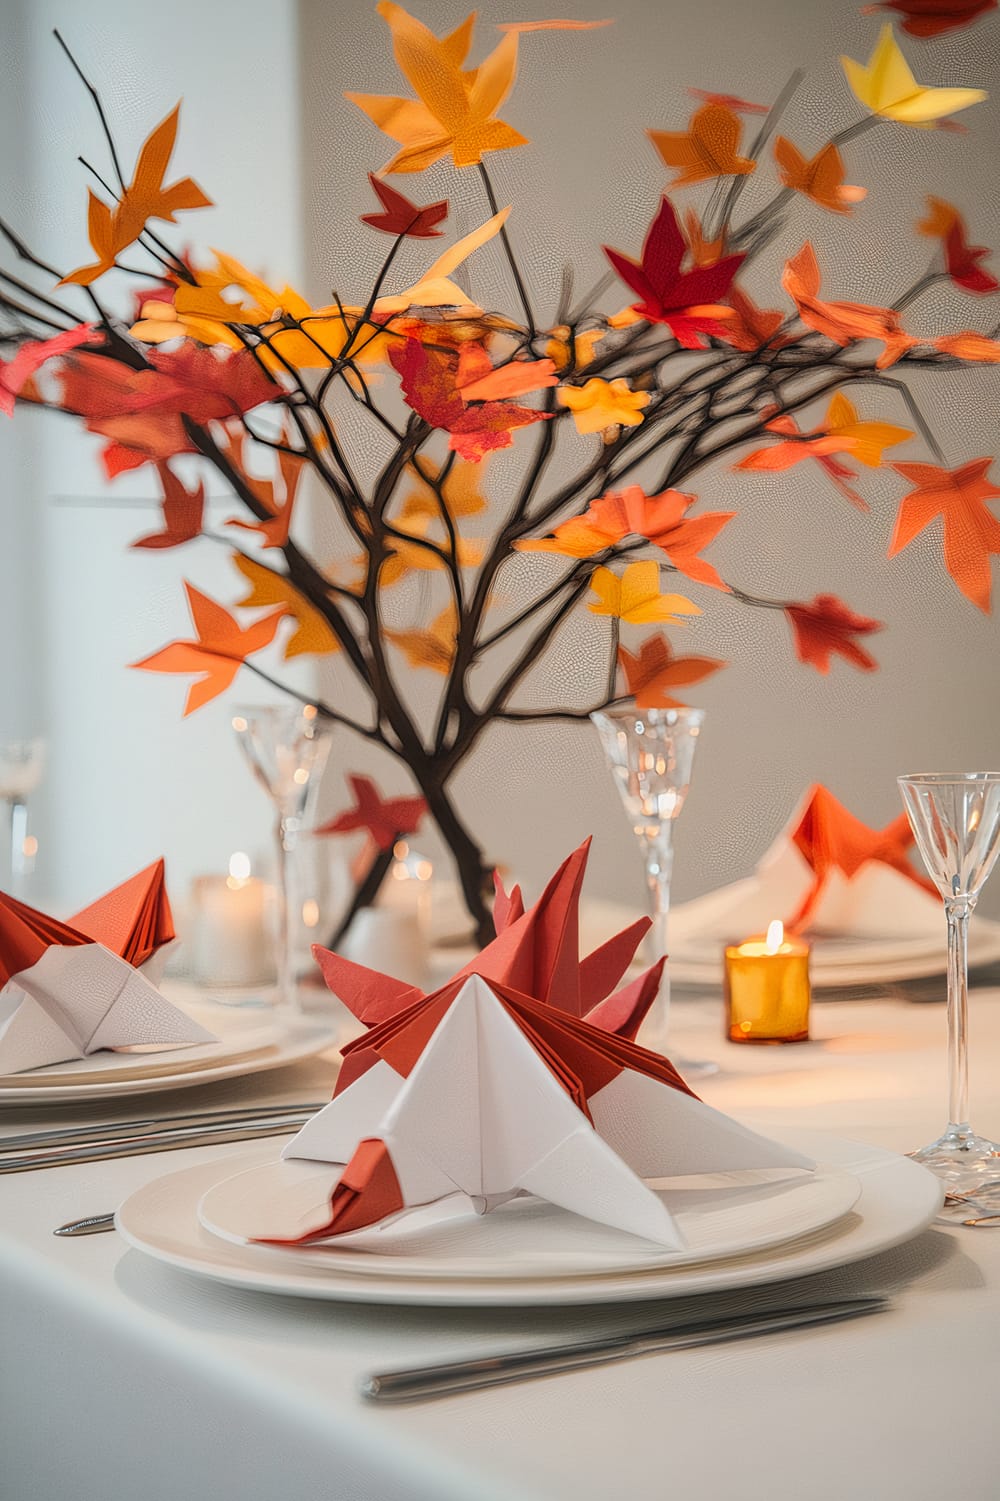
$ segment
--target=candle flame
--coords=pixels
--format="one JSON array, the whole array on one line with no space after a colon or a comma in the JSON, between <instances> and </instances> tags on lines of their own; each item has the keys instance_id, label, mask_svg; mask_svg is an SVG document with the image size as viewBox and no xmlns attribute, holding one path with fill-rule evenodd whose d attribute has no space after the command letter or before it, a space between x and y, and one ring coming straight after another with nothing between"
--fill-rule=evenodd
<instances>
[{"instance_id":1,"label":"candle flame","mask_svg":"<svg viewBox=\"0 0 1000 1501\"><path fill-rule=\"evenodd\" d=\"M251 869L251 863L249 855L244 852L234 852L229 861L227 885L234 889L241 885L250 877Z\"/></svg>"},{"instance_id":2,"label":"candle flame","mask_svg":"<svg viewBox=\"0 0 1000 1501\"><path fill-rule=\"evenodd\" d=\"M784 940L784 932L783 923L779 920L774 920L768 926L765 943L765 949L768 954L776 954L781 947Z\"/></svg>"}]
</instances>

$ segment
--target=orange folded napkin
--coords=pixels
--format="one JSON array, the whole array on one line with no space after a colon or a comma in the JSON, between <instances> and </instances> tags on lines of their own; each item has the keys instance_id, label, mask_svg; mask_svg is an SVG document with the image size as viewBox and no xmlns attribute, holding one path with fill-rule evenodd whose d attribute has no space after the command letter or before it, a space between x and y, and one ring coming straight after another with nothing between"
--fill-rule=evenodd
<instances>
[{"instance_id":1,"label":"orange folded napkin","mask_svg":"<svg viewBox=\"0 0 1000 1501\"><path fill-rule=\"evenodd\" d=\"M0 1073L14 1073L86 1056L101 1049L141 1045L191 1045L216 1039L167 1000L154 987L174 932L165 886L164 862L160 860L92 903L65 924L0 892Z\"/></svg>"},{"instance_id":2,"label":"orange folded napkin","mask_svg":"<svg viewBox=\"0 0 1000 1501\"><path fill-rule=\"evenodd\" d=\"M687 957L688 947L710 939L724 941L764 931L772 920L779 917L789 930L857 939L929 939L937 935L942 924L940 900L932 884L911 861L913 838L904 812L879 829L863 823L823 785L810 786L785 827L759 861L753 875L676 907L671 915L671 946L676 958Z\"/></svg>"},{"instance_id":3,"label":"orange folded napkin","mask_svg":"<svg viewBox=\"0 0 1000 1501\"><path fill-rule=\"evenodd\" d=\"M623 1036L637 1027L657 990L663 958L625 990L609 996L649 922L642 918L581 962L578 953L578 904L589 841L559 869L534 907L525 911L519 893L498 889L497 938L447 984L429 995L317 949L326 980L370 1029L346 1047L332 1102L309 1121L282 1155L346 1164L321 1221L280 1244L307 1245L339 1236L462 1191L482 1214L525 1192L671 1249L684 1247L679 1228L645 1178L771 1168L811 1170L811 1160L748 1130L698 1100L669 1061Z\"/></svg>"}]
</instances>

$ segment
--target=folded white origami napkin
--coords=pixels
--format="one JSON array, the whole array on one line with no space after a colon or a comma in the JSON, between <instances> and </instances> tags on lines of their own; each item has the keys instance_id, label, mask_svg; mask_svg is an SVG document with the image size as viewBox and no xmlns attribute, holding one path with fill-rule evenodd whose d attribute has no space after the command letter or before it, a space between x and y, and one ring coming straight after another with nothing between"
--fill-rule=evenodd
<instances>
[{"instance_id":1,"label":"folded white origami napkin","mask_svg":"<svg viewBox=\"0 0 1000 1501\"><path fill-rule=\"evenodd\" d=\"M62 923L0 892L0 1073L10 1074L80 1058L100 1050L140 1045L181 1046L216 1041L213 1035L160 995L152 980L162 966L164 948L175 937L164 882L162 859L81 911L68 923Z\"/></svg>"},{"instance_id":2,"label":"folded white origami napkin","mask_svg":"<svg viewBox=\"0 0 1000 1501\"><path fill-rule=\"evenodd\" d=\"M534 907L524 911L518 894L498 893L498 938L446 985L430 996L317 951L328 982L346 996L369 1030L347 1046L333 1101L305 1125L282 1155L346 1165L331 1196L328 1217L295 1240L272 1243L302 1245L325 1241L460 1192L484 1213L527 1191L565 1209L675 1250L684 1242L664 1203L643 1180L753 1169L811 1170L811 1160L748 1130L698 1100L668 1060L628 1040L657 989L662 959L640 980L604 1000L643 931L627 931L581 961L577 945L577 906L587 850L585 845L560 868Z\"/></svg>"},{"instance_id":3,"label":"folded white origami napkin","mask_svg":"<svg viewBox=\"0 0 1000 1501\"><path fill-rule=\"evenodd\" d=\"M861 938L938 939L942 928L941 901L934 887L909 860L913 837L905 813L880 830L870 828L855 817L825 787L811 786L781 833L760 860L753 875L676 907L671 915L671 949L676 958L684 957L686 944L695 940L738 940L763 931L778 917L789 930Z\"/></svg>"}]
</instances>

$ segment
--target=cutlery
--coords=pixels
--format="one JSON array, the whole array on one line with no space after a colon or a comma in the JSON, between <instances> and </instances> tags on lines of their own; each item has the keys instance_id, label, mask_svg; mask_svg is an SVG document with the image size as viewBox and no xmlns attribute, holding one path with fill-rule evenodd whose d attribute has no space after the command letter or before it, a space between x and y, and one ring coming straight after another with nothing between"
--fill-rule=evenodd
<instances>
[{"instance_id":1,"label":"cutlery","mask_svg":"<svg viewBox=\"0 0 1000 1501\"><path fill-rule=\"evenodd\" d=\"M53 1230L53 1235L71 1238L106 1232L113 1230L115 1217L114 1212L103 1214L93 1215L67 1223Z\"/></svg>"},{"instance_id":2,"label":"cutlery","mask_svg":"<svg viewBox=\"0 0 1000 1501\"><path fill-rule=\"evenodd\" d=\"M312 1117L313 1110L305 1110L297 1114L260 1117L251 1122L235 1123L226 1121L200 1127L166 1127L159 1130L89 1142L80 1145L32 1152L26 1151L0 1157L0 1174L36 1170L49 1167L67 1166L176 1149L257 1139L284 1134L291 1134Z\"/></svg>"},{"instance_id":3,"label":"cutlery","mask_svg":"<svg viewBox=\"0 0 1000 1501\"><path fill-rule=\"evenodd\" d=\"M364 1379L360 1393L370 1401L398 1403L442 1397L531 1378L599 1365L638 1355L689 1348L740 1339L784 1329L835 1322L888 1309L889 1301L885 1296L873 1295L790 1307L785 1310L710 1317L662 1326L653 1329L485 1357L374 1374Z\"/></svg>"},{"instance_id":4,"label":"cutlery","mask_svg":"<svg viewBox=\"0 0 1000 1501\"><path fill-rule=\"evenodd\" d=\"M42 1130L0 1137L0 1152L56 1147L68 1147L146 1132L177 1128L197 1128L210 1126L215 1123L248 1124L265 1117L269 1119L318 1111L329 1101L325 1100L317 1103L259 1104L214 1111L203 1111L158 1118L91 1123L83 1126Z\"/></svg>"}]
</instances>

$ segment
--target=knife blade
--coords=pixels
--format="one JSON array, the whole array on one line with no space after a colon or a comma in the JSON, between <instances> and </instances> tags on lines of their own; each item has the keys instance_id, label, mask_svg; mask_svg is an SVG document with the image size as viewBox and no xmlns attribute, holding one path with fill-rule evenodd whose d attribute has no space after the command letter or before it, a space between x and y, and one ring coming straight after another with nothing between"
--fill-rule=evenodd
<instances>
[{"instance_id":1,"label":"knife blade","mask_svg":"<svg viewBox=\"0 0 1000 1501\"><path fill-rule=\"evenodd\" d=\"M306 1111L299 1114L264 1118L251 1123L236 1124L225 1122L205 1127L166 1128L150 1132L141 1132L129 1137L116 1137L68 1147L32 1152L20 1152L0 1157L0 1174L40 1170L45 1168L66 1166L198 1146L258 1139L296 1132L315 1112Z\"/></svg>"},{"instance_id":2,"label":"knife blade","mask_svg":"<svg viewBox=\"0 0 1000 1501\"><path fill-rule=\"evenodd\" d=\"M640 1355L690 1348L751 1337L780 1330L836 1322L888 1309L890 1300L880 1294L790 1307L782 1310L698 1319L648 1330L467 1360L374 1374L362 1381L361 1394L371 1402L400 1403L437 1398L542 1376L590 1367Z\"/></svg>"}]
</instances>

